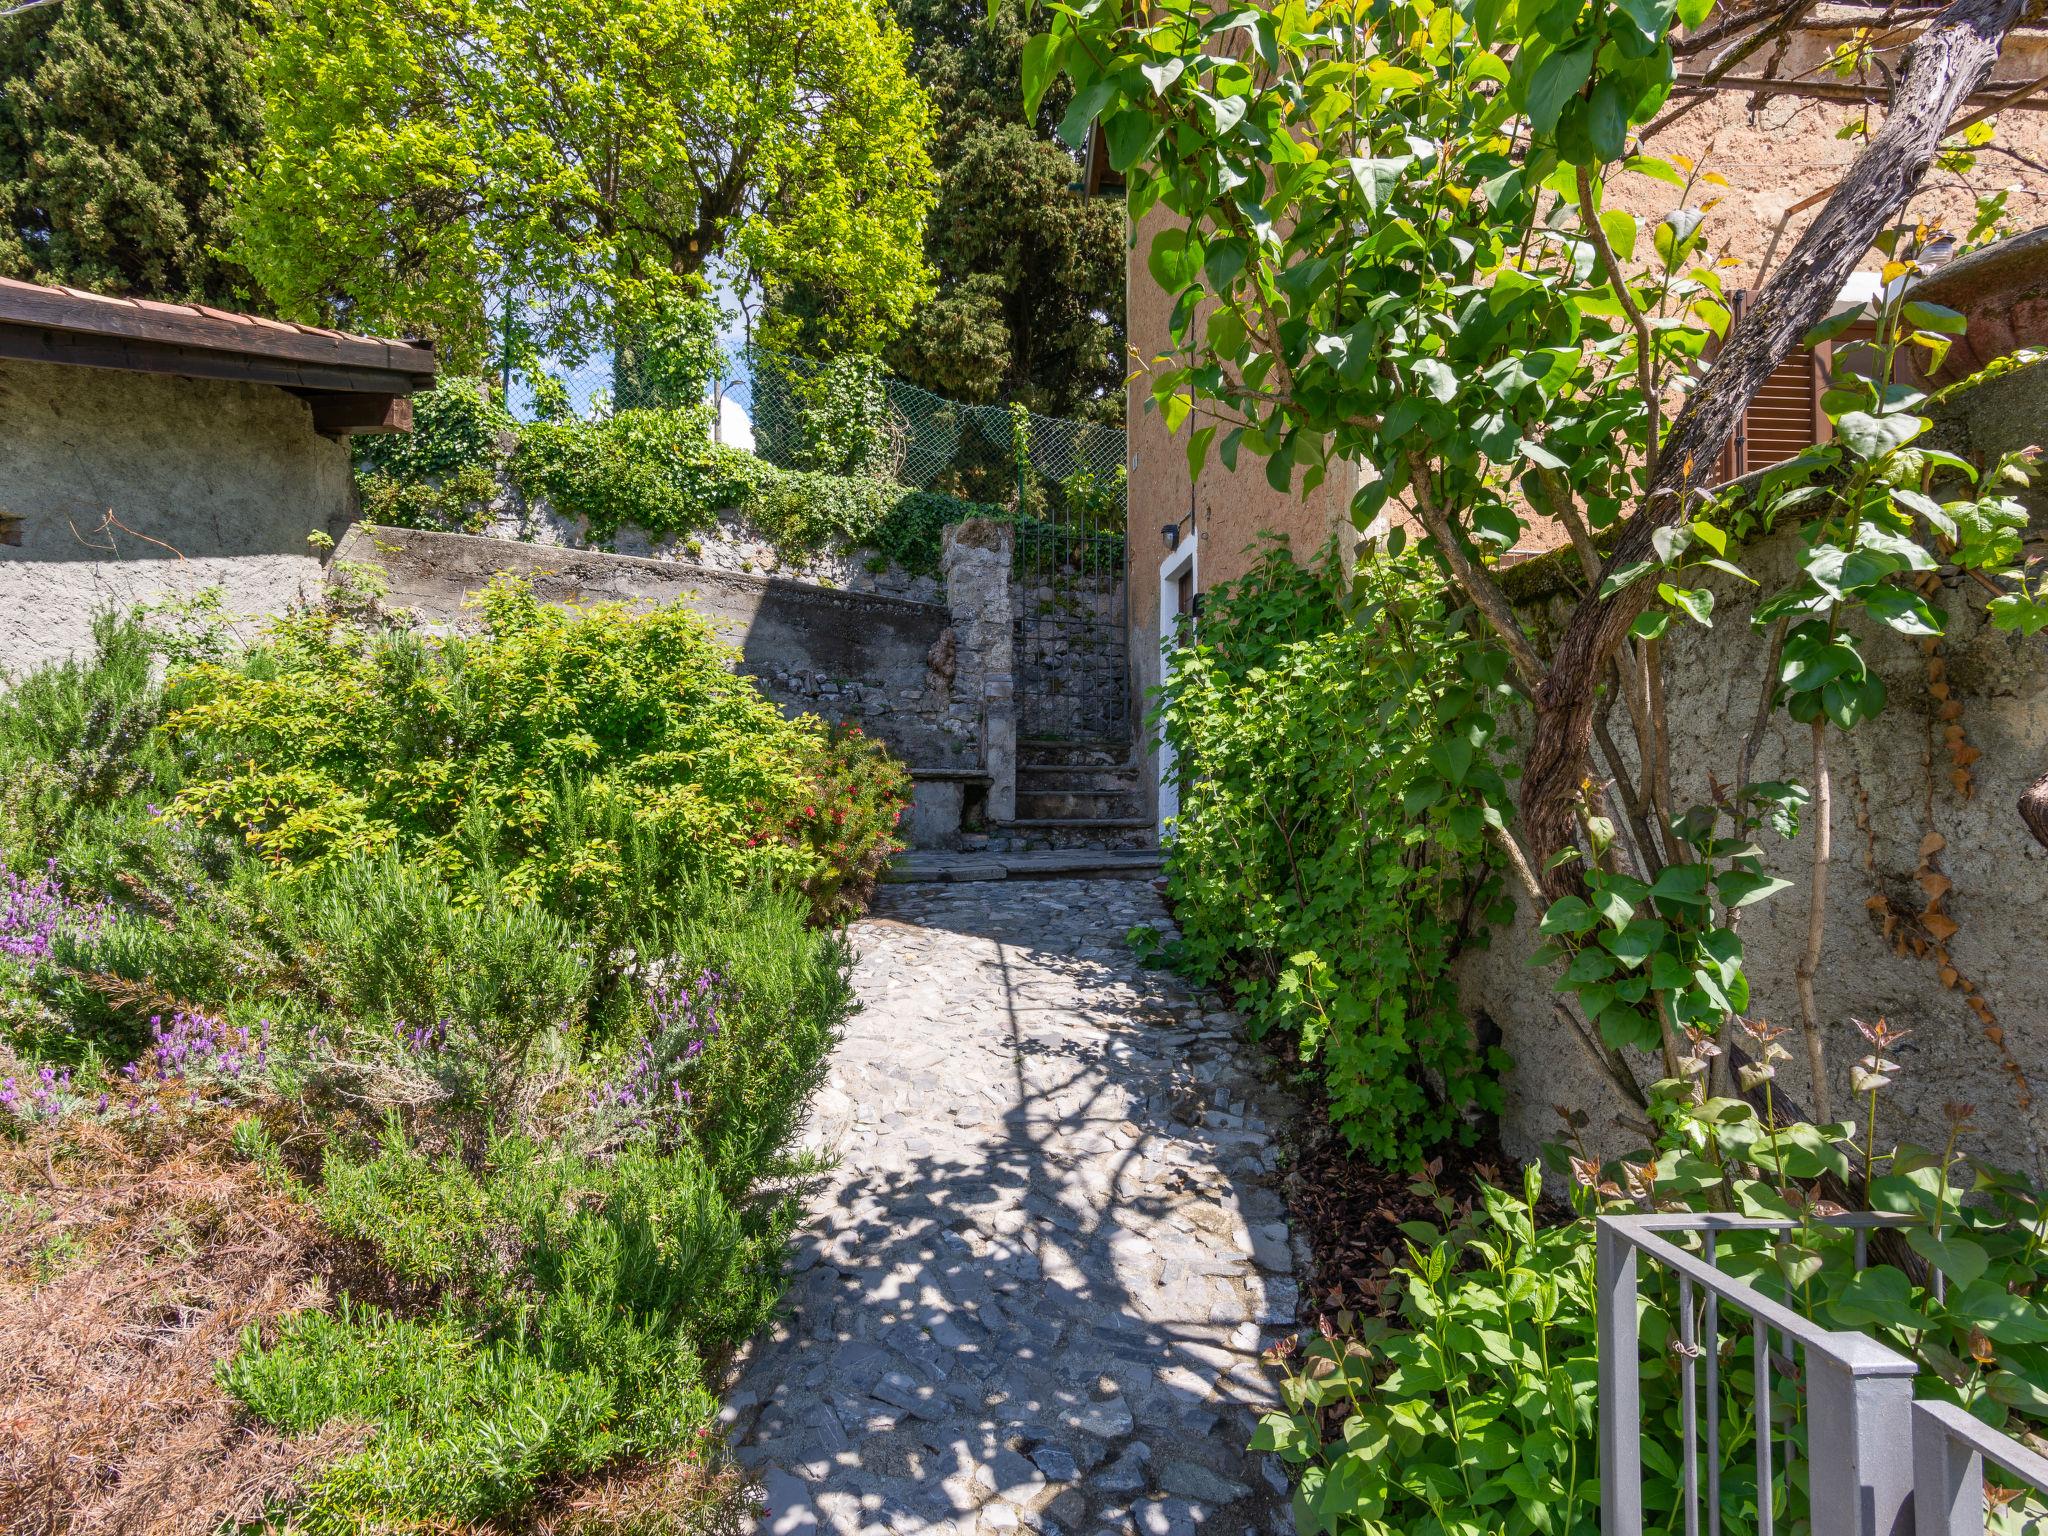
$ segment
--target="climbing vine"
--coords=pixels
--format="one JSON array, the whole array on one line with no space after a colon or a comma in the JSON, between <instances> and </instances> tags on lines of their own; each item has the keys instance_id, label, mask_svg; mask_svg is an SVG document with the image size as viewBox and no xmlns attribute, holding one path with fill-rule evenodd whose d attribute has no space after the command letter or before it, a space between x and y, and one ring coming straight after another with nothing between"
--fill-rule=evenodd
<instances>
[{"instance_id":1,"label":"climbing vine","mask_svg":"<svg viewBox=\"0 0 2048 1536\"><path fill-rule=\"evenodd\" d=\"M943 526L970 517L1013 517L1007 509L906 487L865 474L782 469L749 453L711 441L709 408L699 406L626 409L588 420L559 411L540 421L520 424L506 411L487 380L452 379L416 401L413 433L365 440L357 455L358 488L366 520L392 526L479 533L516 499L580 522L591 538L605 542L632 525L654 537L685 536L711 528L722 513L739 513L789 557L815 553L834 545L866 548L914 574L936 574Z\"/></svg>"}]
</instances>

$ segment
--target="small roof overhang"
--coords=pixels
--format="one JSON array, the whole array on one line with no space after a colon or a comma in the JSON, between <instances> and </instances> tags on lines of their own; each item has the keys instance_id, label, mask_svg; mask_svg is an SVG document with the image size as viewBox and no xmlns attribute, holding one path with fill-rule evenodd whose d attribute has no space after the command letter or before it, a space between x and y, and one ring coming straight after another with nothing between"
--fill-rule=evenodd
<instances>
[{"instance_id":1,"label":"small roof overhang","mask_svg":"<svg viewBox=\"0 0 2048 1536\"><path fill-rule=\"evenodd\" d=\"M410 430L412 394L434 386L439 366L431 342L392 341L199 306L112 296L0 278L0 358L176 376L271 384L303 397L312 408L316 430L332 435Z\"/></svg>"}]
</instances>

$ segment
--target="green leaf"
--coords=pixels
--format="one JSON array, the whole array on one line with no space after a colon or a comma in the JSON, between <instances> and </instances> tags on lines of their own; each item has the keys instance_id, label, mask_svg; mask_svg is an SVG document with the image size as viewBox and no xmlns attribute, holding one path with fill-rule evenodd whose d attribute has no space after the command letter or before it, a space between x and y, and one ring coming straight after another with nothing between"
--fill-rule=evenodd
<instances>
[{"instance_id":1,"label":"green leaf","mask_svg":"<svg viewBox=\"0 0 2048 1536\"><path fill-rule=\"evenodd\" d=\"M1716 892L1728 908L1739 908L1767 898L1791 886L1791 881L1774 876L1738 870L1730 870L1717 875L1714 882Z\"/></svg>"},{"instance_id":2,"label":"green leaf","mask_svg":"<svg viewBox=\"0 0 2048 1536\"><path fill-rule=\"evenodd\" d=\"M1948 1314L1961 1324L1978 1329L1997 1342L2007 1344L2048 1343L2048 1313L2036 1302L2011 1295L2000 1283L1985 1278L1963 1288L1960 1296L1951 1291L1947 1307Z\"/></svg>"},{"instance_id":3,"label":"green leaf","mask_svg":"<svg viewBox=\"0 0 2048 1536\"><path fill-rule=\"evenodd\" d=\"M1553 51L1538 64L1528 87L1525 108L1533 131L1542 134L1554 133L1566 102L1583 88L1591 72L1596 46L1593 38L1583 38L1567 48Z\"/></svg>"},{"instance_id":4,"label":"green leaf","mask_svg":"<svg viewBox=\"0 0 2048 1536\"><path fill-rule=\"evenodd\" d=\"M1190 239L1190 232L1185 227L1169 227L1154 234L1148 254L1147 268L1155 283L1168 294L1178 294L1196 281L1202 270L1203 248L1199 239Z\"/></svg>"},{"instance_id":5,"label":"green leaf","mask_svg":"<svg viewBox=\"0 0 2048 1536\"><path fill-rule=\"evenodd\" d=\"M1540 931L1546 935L1570 934L1575 935L1586 932L1595 925L1596 919L1592 910L1580 897L1568 895L1554 902L1545 913L1540 923Z\"/></svg>"},{"instance_id":6,"label":"green leaf","mask_svg":"<svg viewBox=\"0 0 2048 1536\"><path fill-rule=\"evenodd\" d=\"M1451 368L1442 360L1434 358L1420 358L1413 363L1413 370L1426 392L1438 401L1447 403L1455 397L1458 391L1458 380Z\"/></svg>"},{"instance_id":7,"label":"green leaf","mask_svg":"<svg viewBox=\"0 0 2048 1536\"><path fill-rule=\"evenodd\" d=\"M2048 627L2048 600L2022 592L2001 595L1987 604L1987 613L1995 629L2030 636Z\"/></svg>"},{"instance_id":8,"label":"green leaf","mask_svg":"<svg viewBox=\"0 0 2048 1536\"><path fill-rule=\"evenodd\" d=\"M1148 113L1136 109L1113 113L1105 122L1105 136L1111 168L1127 174L1137 167L1147 158L1162 132L1161 125Z\"/></svg>"},{"instance_id":9,"label":"green leaf","mask_svg":"<svg viewBox=\"0 0 2048 1536\"><path fill-rule=\"evenodd\" d=\"M1864 606L1882 622L1899 633L1915 636L1938 636L1943 632L1939 617L1928 603L1916 592L1890 585L1879 585L1863 595Z\"/></svg>"},{"instance_id":10,"label":"green leaf","mask_svg":"<svg viewBox=\"0 0 2048 1536\"><path fill-rule=\"evenodd\" d=\"M1113 75L1096 81L1075 95L1057 129L1059 137L1076 150L1085 149L1091 128L1103 110L1120 92L1119 82Z\"/></svg>"},{"instance_id":11,"label":"green leaf","mask_svg":"<svg viewBox=\"0 0 2048 1536\"><path fill-rule=\"evenodd\" d=\"M1703 906L1707 904L1707 889L1711 871L1707 864L1669 864L1651 885L1649 893L1652 899L1686 905Z\"/></svg>"},{"instance_id":12,"label":"green leaf","mask_svg":"<svg viewBox=\"0 0 2048 1536\"><path fill-rule=\"evenodd\" d=\"M1837 1297L1833 1309L1836 1321L1849 1326L1876 1326L1918 1331L1925 1328L1928 1318L1914 1306L1911 1283L1904 1273L1888 1265L1873 1265L1856 1274L1846 1283Z\"/></svg>"},{"instance_id":13,"label":"green leaf","mask_svg":"<svg viewBox=\"0 0 2048 1536\"><path fill-rule=\"evenodd\" d=\"M1379 208L1399 186L1404 172L1414 161L1411 155L1389 157L1353 157L1345 162L1369 208Z\"/></svg>"},{"instance_id":14,"label":"green leaf","mask_svg":"<svg viewBox=\"0 0 2048 1536\"><path fill-rule=\"evenodd\" d=\"M1902 307L1902 315L1907 323L1924 330L1946 335L1960 336L1968 330L1968 317L1953 309L1926 300L1908 299Z\"/></svg>"},{"instance_id":15,"label":"green leaf","mask_svg":"<svg viewBox=\"0 0 2048 1536\"><path fill-rule=\"evenodd\" d=\"M1140 72L1151 87L1155 96L1163 96L1168 88L1181 76L1185 69L1185 61L1177 56L1160 61L1140 65Z\"/></svg>"},{"instance_id":16,"label":"green leaf","mask_svg":"<svg viewBox=\"0 0 2048 1536\"><path fill-rule=\"evenodd\" d=\"M1660 583L1657 590L1660 598L1683 612L1695 622L1704 627L1710 627L1714 601L1711 590L1679 588L1667 583Z\"/></svg>"},{"instance_id":17,"label":"green leaf","mask_svg":"<svg viewBox=\"0 0 2048 1536\"><path fill-rule=\"evenodd\" d=\"M1065 38L1051 33L1040 33L1029 37L1022 51L1022 84L1025 118L1029 120L1036 117L1040 103L1057 69Z\"/></svg>"},{"instance_id":18,"label":"green leaf","mask_svg":"<svg viewBox=\"0 0 2048 1536\"><path fill-rule=\"evenodd\" d=\"M1824 320L1807 331L1801 340L1800 346L1811 348L1818 346L1845 332L1861 318L1866 306L1859 303Z\"/></svg>"},{"instance_id":19,"label":"green leaf","mask_svg":"<svg viewBox=\"0 0 2048 1536\"><path fill-rule=\"evenodd\" d=\"M1846 413L1836 421L1837 435L1852 451L1865 460L1877 459L1905 445L1926 430L1930 424L1923 418L1904 412L1880 416L1859 410Z\"/></svg>"},{"instance_id":20,"label":"green leaf","mask_svg":"<svg viewBox=\"0 0 2048 1536\"><path fill-rule=\"evenodd\" d=\"M1625 148L1628 125L1628 108L1620 88L1613 79L1602 79L1595 86L1587 107L1587 132L1593 151L1601 162L1610 162L1621 158Z\"/></svg>"},{"instance_id":21,"label":"green leaf","mask_svg":"<svg viewBox=\"0 0 2048 1536\"><path fill-rule=\"evenodd\" d=\"M1942 1273L1950 1286L1967 1288L1981 1278L1989 1264L1989 1258L1983 1247L1968 1238L1952 1232L1938 1236L1929 1228L1914 1227L1907 1232L1906 1241L1913 1250Z\"/></svg>"}]
</instances>

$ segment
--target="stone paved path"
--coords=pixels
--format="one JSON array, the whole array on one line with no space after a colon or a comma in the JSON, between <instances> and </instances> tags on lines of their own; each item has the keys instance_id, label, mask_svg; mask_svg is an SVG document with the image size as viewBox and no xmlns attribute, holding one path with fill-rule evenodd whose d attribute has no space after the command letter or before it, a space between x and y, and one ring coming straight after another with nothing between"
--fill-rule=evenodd
<instances>
[{"instance_id":1,"label":"stone paved path","mask_svg":"<svg viewBox=\"0 0 2048 1536\"><path fill-rule=\"evenodd\" d=\"M726 1409L740 1457L763 1475L773 1536L866 1532L1166 1536L1292 1532L1278 1467L1245 1452L1256 1413L1276 1395L1258 1353L1294 1320L1296 1255L1273 1182L1278 1104L1259 1083L1236 1022L1163 973L1140 968L1122 938L1132 923L1166 924L1157 894L1143 881L1105 879L888 887L854 933L862 1012L852 1021L816 1110L811 1143L839 1159L799 1244L786 1321L756 1348Z\"/></svg>"}]
</instances>

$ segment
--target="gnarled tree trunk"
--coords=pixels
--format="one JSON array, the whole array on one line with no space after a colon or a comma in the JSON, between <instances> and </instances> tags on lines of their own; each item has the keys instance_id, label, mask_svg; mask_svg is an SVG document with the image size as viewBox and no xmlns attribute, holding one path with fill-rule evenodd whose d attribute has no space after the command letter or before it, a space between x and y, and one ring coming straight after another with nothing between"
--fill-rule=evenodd
<instances>
[{"instance_id":1,"label":"gnarled tree trunk","mask_svg":"<svg viewBox=\"0 0 2048 1536\"><path fill-rule=\"evenodd\" d=\"M2044 774L2030 785L2021 795L2018 804L2020 815L2032 834L2044 847L2048 847L2048 774Z\"/></svg>"},{"instance_id":2,"label":"gnarled tree trunk","mask_svg":"<svg viewBox=\"0 0 2048 1536\"><path fill-rule=\"evenodd\" d=\"M1956 112L1989 75L2004 36L2021 18L2026 0L1955 0L1913 45L1897 83L1885 122L1788 258L1732 331L1724 349L1672 425L1646 495L1607 560L1603 574L1652 556L1652 534L1681 521L1715 471L1723 446L1763 382L1831 308L1851 273L1923 179ZM1555 651L1549 673L1535 693L1536 719L1521 797L1524 832L1539 870L1575 836L1574 807L1587 764L1598 688L1630 625L1648 603L1655 581L1641 578L1604 599L1595 592L1579 602ZM1561 894L1577 877L1569 863L1545 874L1552 895Z\"/></svg>"}]
</instances>

